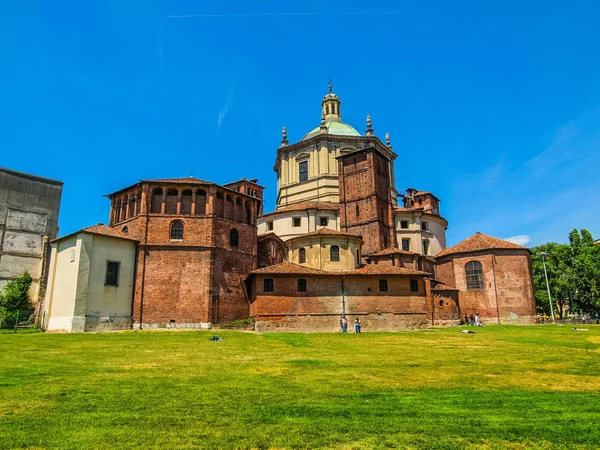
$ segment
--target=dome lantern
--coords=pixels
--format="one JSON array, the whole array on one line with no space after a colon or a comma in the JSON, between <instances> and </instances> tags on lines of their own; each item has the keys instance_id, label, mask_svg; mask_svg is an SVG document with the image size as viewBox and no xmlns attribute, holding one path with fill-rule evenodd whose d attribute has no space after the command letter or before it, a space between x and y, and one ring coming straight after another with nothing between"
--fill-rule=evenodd
<instances>
[{"instance_id":1,"label":"dome lantern","mask_svg":"<svg viewBox=\"0 0 600 450\"><path fill-rule=\"evenodd\" d=\"M328 85L329 89L329 93L325 95L322 101L322 113L325 117L326 120L334 120L341 121L340 106L341 102L338 96L332 92L333 86L330 78Z\"/></svg>"}]
</instances>

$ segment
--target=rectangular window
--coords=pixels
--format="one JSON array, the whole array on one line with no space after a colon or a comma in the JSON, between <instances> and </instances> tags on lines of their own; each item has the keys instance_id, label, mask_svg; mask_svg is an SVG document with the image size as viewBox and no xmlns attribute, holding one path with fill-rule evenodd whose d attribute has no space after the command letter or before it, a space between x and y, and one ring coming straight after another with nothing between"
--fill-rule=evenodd
<instances>
[{"instance_id":1,"label":"rectangular window","mask_svg":"<svg viewBox=\"0 0 600 450\"><path fill-rule=\"evenodd\" d=\"M406 251L410 251L410 238L403 238L402 241L402 250Z\"/></svg>"},{"instance_id":2,"label":"rectangular window","mask_svg":"<svg viewBox=\"0 0 600 450\"><path fill-rule=\"evenodd\" d=\"M308 181L308 161L304 161L299 163L299 182Z\"/></svg>"},{"instance_id":3,"label":"rectangular window","mask_svg":"<svg viewBox=\"0 0 600 450\"><path fill-rule=\"evenodd\" d=\"M403 229L408 229L409 227L409 222L405 220L404 220L400 222L400 227Z\"/></svg>"},{"instance_id":4,"label":"rectangular window","mask_svg":"<svg viewBox=\"0 0 600 450\"><path fill-rule=\"evenodd\" d=\"M301 225L301 218L299 217L294 217L293 220L293 227L300 227Z\"/></svg>"},{"instance_id":5,"label":"rectangular window","mask_svg":"<svg viewBox=\"0 0 600 450\"><path fill-rule=\"evenodd\" d=\"M382 292L387 292L388 290L388 281L385 279L380 279L379 282L379 291Z\"/></svg>"},{"instance_id":6,"label":"rectangular window","mask_svg":"<svg viewBox=\"0 0 600 450\"><path fill-rule=\"evenodd\" d=\"M274 290L274 281L273 279L265 278L263 284L263 291L266 292L273 292Z\"/></svg>"},{"instance_id":7,"label":"rectangular window","mask_svg":"<svg viewBox=\"0 0 600 450\"><path fill-rule=\"evenodd\" d=\"M429 253L429 240L423 240L423 253L424 255L428 255Z\"/></svg>"},{"instance_id":8,"label":"rectangular window","mask_svg":"<svg viewBox=\"0 0 600 450\"><path fill-rule=\"evenodd\" d=\"M305 279L297 279L297 292L306 292L307 290L307 280Z\"/></svg>"},{"instance_id":9,"label":"rectangular window","mask_svg":"<svg viewBox=\"0 0 600 450\"><path fill-rule=\"evenodd\" d=\"M110 286L118 286L119 282L120 262L112 261L107 261L105 283L105 285Z\"/></svg>"},{"instance_id":10,"label":"rectangular window","mask_svg":"<svg viewBox=\"0 0 600 450\"><path fill-rule=\"evenodd\" d=\"M268 221L267 224L267 229L268 231L272 231L273 229L273 221Z\"/></svg>"},{"instance_id":11,"label":"rectangular window","mask_svg":"<svg viewBox=\"0 0 600 450\"><path fill-rule=\"evenodd\" d=\"M426 222L422 222L421 225L421 230L426 231L428 231L428 223Z\"/></svg>"},{"instance_id":12,"label":"rectangular window","mask_svg":"<svg viewBox=\"0 0 600 450\"><path fill-rule=\"evenodd\" d=\"M418 280L411 279L410 282L410 291L413 292L419 292L419 284Z\"/></svg>"},{"instance_id":13,"label":"rectangular window","mask_svg":"<svg viewBox=\"0 0 600 450\"><path fill-rule=\"evenodd\" d=\"M320 217L320 226L327 226L328 224L328 217Z\"/></svg>"}]
</instances>

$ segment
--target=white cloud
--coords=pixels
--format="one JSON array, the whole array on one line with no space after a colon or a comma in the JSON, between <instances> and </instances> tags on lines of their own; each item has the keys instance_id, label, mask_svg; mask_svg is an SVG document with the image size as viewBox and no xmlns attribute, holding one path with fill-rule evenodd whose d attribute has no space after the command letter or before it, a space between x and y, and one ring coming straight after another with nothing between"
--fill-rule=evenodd
<instances>
[{"instance_id":1,"label":"white cloud","mask_svg":"<svg viewBox=\"0 0 600 450\"><path fill-rule=\"evenodd\" d=\"M218 116L218 120L217 122L218 124L217 129L221 129L220 128L224 121L226 116L233 104L233 102L234 86L232 85L229 90L228 92L228 96L223 107L222 108Z\"/></svg>"},{"instance_id":2,"label":"white cloud","mask_svg":"<svg viewBox=\"0 0 600 450\"><path fill-rule=\"evenodd\" d=\"M518 235L513 237L505 238L504 240L515 244L525 246L530 241L530 237L526 235Z\"/></svg>"}]
</instances>

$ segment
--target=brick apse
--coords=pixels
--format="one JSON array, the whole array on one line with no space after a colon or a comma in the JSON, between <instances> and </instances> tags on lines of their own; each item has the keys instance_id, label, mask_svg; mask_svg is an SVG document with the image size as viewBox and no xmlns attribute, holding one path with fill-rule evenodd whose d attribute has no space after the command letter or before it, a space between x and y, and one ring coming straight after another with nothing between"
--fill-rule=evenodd
<instances>
[{"instance_id":1,"label":"brick apse","mask_svg":"<svg viewBox=\"0 0 600 450\"><path fill-rule=\"evenodd\" d=\"M223 186L193 178L145 180L109 195L111 202L110 225L139 239L132 315L135 327L203 328L215 323L249 317L249 302L244 283L246 276L257 267L257 249L256 220L262 206L262 187L256 184L256 180L243 180Z\"/></svg>"}]
</instances>

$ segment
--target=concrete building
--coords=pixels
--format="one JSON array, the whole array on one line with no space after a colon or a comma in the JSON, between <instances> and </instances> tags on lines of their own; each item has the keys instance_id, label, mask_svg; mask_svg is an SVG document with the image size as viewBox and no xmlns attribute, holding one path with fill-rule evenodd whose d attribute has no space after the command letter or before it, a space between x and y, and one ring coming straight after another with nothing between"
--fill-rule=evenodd
<instances>
[{"instance_id":1,"label":"concrete building","mask_svg":"<svg viewBox=\"0 0 600 450\"><path fill-rule=\"evenodd\" d=\"M58 219L63 183L58 181L0 168L0 292L8 281L18 278L26 271L32 276L33 280L30 294L33 302L37 302L46 285L49 250L48 242L56 238L58 231Z\"/></svg>"},{"instance_id":2,"label":"concrete building","mask_svg":"<svg viewBox=\"0 0 600 450\"><path fill-rule=\"evenodd\" d=\"M72 332L131 329L137 239L115 229L102 225L98 225L83 229L78 232L62 237L51 242L51 252L48 287L42 308L41 325L44 330Z\"/></svg>"}]
</instances>

